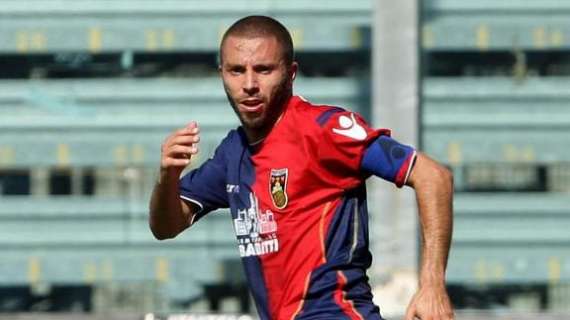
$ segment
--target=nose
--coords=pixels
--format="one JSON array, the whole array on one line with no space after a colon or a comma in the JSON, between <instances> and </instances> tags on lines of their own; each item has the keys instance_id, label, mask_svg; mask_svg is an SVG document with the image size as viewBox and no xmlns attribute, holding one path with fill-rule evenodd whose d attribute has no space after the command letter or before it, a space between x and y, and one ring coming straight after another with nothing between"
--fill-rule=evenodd
<instances>
[{"instance_id":1,"label":"nose","mask_svg":"<svg viewBox=\"0 0 570 320\"><path fill-rule=\"evenodd\" d=\"M246 72L245 79L245 81L243 87L244 92L248 94L249 95L253 95L259 92L259 86L257 78L255 74L256 73L249 71L251 72Z\"/></svg>"}]
</instances>

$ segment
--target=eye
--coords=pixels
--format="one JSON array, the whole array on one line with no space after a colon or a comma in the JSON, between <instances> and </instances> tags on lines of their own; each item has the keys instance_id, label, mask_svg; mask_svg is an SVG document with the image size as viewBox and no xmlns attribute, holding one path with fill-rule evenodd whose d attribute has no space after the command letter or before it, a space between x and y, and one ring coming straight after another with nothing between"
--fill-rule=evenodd
<instances>
[{"instance_id":1,"label":"eye","mask_svg":"<svg viewBox=\"0 0 570 320\"><path fill-rule=\"evenodd\" d=\"M273 70L274 69L270 66L262 65L255 67L255 71L261 74L262 74L266 75L271 73Z\"/></svg>"},{"instance_id":2,"label":"eye","mask_svg":"<svg viewBox=\"0 0 570 320\"><path fill-rule=\"evenodd\" d=\"M233 66L229 68L229 72L233 75L238 75L242 74L245 70L246 69L240 66Z\"/></svg>"}]
</instances>

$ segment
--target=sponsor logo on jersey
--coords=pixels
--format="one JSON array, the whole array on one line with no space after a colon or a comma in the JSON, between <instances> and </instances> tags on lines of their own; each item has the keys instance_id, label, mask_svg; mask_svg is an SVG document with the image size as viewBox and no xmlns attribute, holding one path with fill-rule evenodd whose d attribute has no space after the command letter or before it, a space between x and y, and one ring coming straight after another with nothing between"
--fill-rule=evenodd
<instances>
[{"instance_id":1,"label":"sponsor logo on jersey","mask_svg":"<svg viewBox=\"0 0 570 320\"><path fill-rule=\"evenodd\" d=\"M357 122L355 118L354 113L351 113L349 117L345 115L341 115L338 119L339 124L340 128L334 128L332 129L334 133L338 134L357 140L364 140L367 136L366 130Z\"/></svg>"},{"instance_id":2,"label":"sponsor logo on jersey","mask_svg":"<svg viewBox=\"0 0 570 320\"><path fill-rule=\"evenodd\" d=\"M260 210L257 197L252 193L250 193L250 207L246 209L239 209L237 212L237 217L234 221L234 226L238 241L238 248L241 257L258 256L276 252L279 250L279 243L277 237L277 224L272 210Z\"/></svg>"},{"instance_id":3,"label":"sponsor logo on jersey","mask_svg":"<svg viewBox=\"0 0 570 320\"><path fill-rule=\"evenodd\" d=\"M288 171L287 167L282 169L271 169L270 178L270 190L271 198L275 207L278 209L282 209L285 208L288 202L288 198L286 190L288 177Z\"/></svg>"}]
</instances>

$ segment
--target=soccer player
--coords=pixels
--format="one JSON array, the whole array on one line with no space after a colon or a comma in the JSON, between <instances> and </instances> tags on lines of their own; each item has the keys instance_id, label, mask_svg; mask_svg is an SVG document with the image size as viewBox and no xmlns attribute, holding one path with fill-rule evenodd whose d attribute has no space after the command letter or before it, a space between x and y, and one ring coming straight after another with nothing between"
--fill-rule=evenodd
<instances>
[{"instance_id":1,"label":"soccer player","mask_svg":"<svg viewBox=\"0 0 570 320\"><path fill-rule=\"evenodd\" d=\"M400 186L407 185L416 190L422 229L422 257L419 288L408 308L406 319L453 319L453 312L445 286L445 273L452 229L451 201L452 197L452 178L449 171L413 148L393 140L388 129L371 129L358 114L336 107L313 104L291 93L298 66L294 59L291 37L285 27L271 17L249 16L238 21L229 28L221 41L219 70L229 102L241 122L239 129L230 131L217 148L213 157L180 179L181 173L198 151L199 127L194 121L170 135L163 144L159 180L154 189L150 205L150 228L157 239L172 238L196 223L210 211L229 207L245 272L261 319L381 319L379 309L373 302L366 271L370 267L372 258L369 249L365 178L375 175Z\"/></svg>"}]
</instances>

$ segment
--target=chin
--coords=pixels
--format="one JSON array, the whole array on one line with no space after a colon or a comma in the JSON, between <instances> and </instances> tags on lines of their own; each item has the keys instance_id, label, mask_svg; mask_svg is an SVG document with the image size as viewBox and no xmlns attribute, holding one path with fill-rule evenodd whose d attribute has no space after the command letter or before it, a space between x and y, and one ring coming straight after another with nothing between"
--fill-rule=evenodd
<instances>
[{"instance_id":1,"label":"chin","mask_svg":"<svg viewBox=\"0 0 570 320\"><path fill-rule=\"evenodd\" d=\"M265 128L264 127L265 122L263 118L259 117L256 118L242 118L242 122L241 120L243 126L248 128L249 129L253 129L253 130Z\"/></svg>"}]
</instances>

